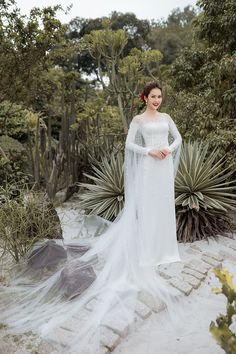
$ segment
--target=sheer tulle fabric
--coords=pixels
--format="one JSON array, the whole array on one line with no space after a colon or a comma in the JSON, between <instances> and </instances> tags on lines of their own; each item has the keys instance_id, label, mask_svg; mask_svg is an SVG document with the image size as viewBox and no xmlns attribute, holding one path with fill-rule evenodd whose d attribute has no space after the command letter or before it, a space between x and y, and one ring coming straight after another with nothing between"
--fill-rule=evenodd
<instances>
[{"instance_id":1,"label":"sheer tulle fabric","mask_svg":"<svg viewBox=\"0 0 236 354\"><path fill-rule=\"evenodd\" d=\"M165 310L172 320L180 319L181 314L177 305L179 292L173 288L162 278L156 273L156 266L162 263L180 261L177 249L177 243L172 224L172 238L167 247L162 249L162 244L158 244L158 250L148 253L148 234L156 230L148 221L146 208L148 204L147 194L147 181L154 181L149 177L154 172L146 170L151 164L160 163L157 172L165 165L164 172L168 171L166 178L170 183L166 188L173 183L178 166L181 142L181 137L173 121L168 115L162 114L161 121L143 121L135 118L131 123L126 142L124 171L125 175L125 205L123 210L103 234L98 237L85 240L73 240L72 244L57 241L64 251L59 263L58 259L53 262L53 252L50 257L52 262L50 267L44 267L41 259L41 267L33 267L34 261L39 255L42 249L41 245L37 245L24 265L22 270L9 286L1 288L1 322L6 322L12 332L17 333L33 330L45 338L50 340L67 322L74 323L74 331L68 332L70 336L70 345L65 349L67 353L91 354L100 353L104 328L119 323L128 324L131 328L134 321L136 307L141 295L147 295L164 302L166 306ZM157 160L148 155L148 151L154 147L168 147L171 152L168 162ZM168 196L166 205L162 205L156 199L156 214L162 208L166 209L166 215L173 214L173 210L169 210L169 202L173 196L173 189ZM168 137L170 132L174 141L169 146ZM164 235L166 230L162 224L159 232ZM151 202L150 208L154 208L155 196Z\"/></svg>"}]
</instances>

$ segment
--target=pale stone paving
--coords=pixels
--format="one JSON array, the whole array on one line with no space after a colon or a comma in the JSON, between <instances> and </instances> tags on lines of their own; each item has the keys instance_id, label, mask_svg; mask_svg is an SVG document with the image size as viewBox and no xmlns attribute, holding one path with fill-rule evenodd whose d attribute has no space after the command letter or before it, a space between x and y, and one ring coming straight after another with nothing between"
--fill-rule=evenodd
<instances>
[{"instance_id":1,"label":"pale stone paving","mask_svg":"<svg viewBox=\"0 0 236 354\"><path fill-rule=\"evenodd\" d=\"M179 290L182 296L190 296L193 291L199 288L210 270L214 267L222 267L222 262L228 258L236 263L236 242L234 238L230 239L220 236L218 240L219 250L213 252L210 245L205 241L199 241L193 244L179 245L182 250L182 257L183 261L159 266L157 268L157 273L166 280L174 287ZM121 342L124 338L128 336L129 328L124 323L114 322L111 317L107 322L103 324L102 330L101 353L107 354L112 352ZM163 310L165 306L161 301L153 298L147 294L139 292L139 300L136 307L135 312L137 316L137 320L141 323L148 319L153 313L157 313ZM66 350L66 345L70 344L70 336L69 331L75 330L75 321L68 321L67 326L63 326L59 335L57 334L54 339L57 344L61 344ZM86 310L91 311L96 303L95 299L86 305Z\"/></svg>"},{"instance_id":2,"label":"pale stone paving","mask_svg":"<svg viewBox=\"0 0 236 354\"><path fill-rule=\"evenodd\" d=\"M236 264L236 237L230 238L219 236L217 241L212 244L205 241L199 241L192 244L180 244L180 249L182 262L179 262L158 266L156 270L158 275L167 280L169 284L179 290L182 297L191 296L194 291L200 287L213 267L222 267L225 260L230 260ZM79 325L83 325L83 320L91 313L98 300L94 299L85 306L84 311L77 316L73 316L66 321L49 339L50 343L57 349L47 349L42 353L49 354L55 353L58 354L65 354L72 340ZM112 317L106 319L102 325L101 331L102 335L101 346L101 354L111 354L129 334L129 327L121 321L113 321ZM135 310L136 316L136 323L141 326L146 321L154 314L156 314L163 310L165 306L160 300L152 297L147 294L140 292L138 298L137 306ZM2 342L0 345L0 354L10 353L29 353L29 351L9 351L9 347ZM88 351L79 354L92 354Z\"/></svg>"}]
</instances>

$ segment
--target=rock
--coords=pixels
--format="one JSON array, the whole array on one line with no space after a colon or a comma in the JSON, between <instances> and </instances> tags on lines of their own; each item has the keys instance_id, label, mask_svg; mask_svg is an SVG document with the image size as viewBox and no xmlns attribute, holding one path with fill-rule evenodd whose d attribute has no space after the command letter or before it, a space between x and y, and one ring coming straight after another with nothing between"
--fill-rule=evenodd
<instances>
[{"instance_id":1,"label":"rock","mask_svg":"<svg viewBox=\"0 0 236 354\"><path fill-rule=\"evenodd\" d=\"M101 347L103 348L100 348L100 354L109 354L110 352L111 351L107 348L105 347Z\"/></svg>"},{"instance_id":2,"label":"rock","mask_svg":"<svg viewBox=\"0 0 236 354\"><path fill-rule=\"evenodd\" d=\"M83 328L83 325L87 322L89 314L89 312L84 309L82 309L77 315L73 315L68 317L65 321L60 327L68 331L75 332L79 329L77 328Z\"/></svg>"},{"instance_id":3,"label":"rock","mask_svg":"<svg viewBox=\"0 0 236 354\"><path fill-rule=\"evenodd\" d=\"M220 236L219 239L220 243L234 250L235 252L236 250L236 241L233 239L226 237Z\"/></svg>"},{"instance_id":4,"label":"rock","mask_svg":"<svg viewBox=\"0 0 236 354\"><path fill-rule=\"evenodd\" d=\"M47 340L48 339L53 342L62 346L63 347L67 347L69 348L71 344L75 337L75 333L73 332L60 327L53 332L50 332L50 335L47 336Z\"/></svg>"},{"instance_id":5,"label":"rock","mask_svg":"<svg viewBox=\"0 0 236 354\"><path fill-rule=\"evenodd\" d=\"M192 276L202 281L203 280L205 279L206 275L199 272L195 270L193 270L189 268L184 268L182 272L182 273L191 275Z\"/></svg>"},{"instance_id":6,"label":"rock","mask_svg":"<svg viewBox=\"0 0 236 354\"><path fill-rule=\"evenodd\" d=\"M90 264L86 265L86 263L78 260L80 259L75 259L65 266L60 275L59 282L58 280L59 291L61 291L66 299L71 299L82 294L94 281L96 279L96 275L91 265Z\"/></svg>"},{"instance_id":7,"label":"rock","mask_svg":"<svg viewBox=\"0 0 236 354\"><path fill-rule=\"evenodd\" d=\"M160 271L162 270L158 271L159 275L163 277L163 278L168 280L169 279L171 278L171 275L167 273L169 272L164 271Z\"/></svg>"},{"instance_id":8,"label":"rock","mask_svg":"<svg viewBox=\"0 0 236 354\"><path fill-rule=\"evenodd\" d=\"M89 245L80 244L76 243L70 243L66 245L67 252L69 256L75 257L73 256L79 257L81 256L85 253L90 249Z\"/></svg>"},{"instance_id":9,"label":"rock","mask_svg":"<svg viewBox=\"0 0 236 354\"><path fill-rule=\"evenodd\" d=\"M229 260L233 262L236 262L236 254L232 252L223 250L220 250L219 253L222 257L223 258Z\"/></svg>"},{"instance_id":10,"label":"rock","mask_svg":"<svg viewBox=\"0 0 236 354\"><path fill-rule=\"evenodd\" d=\"M202 250L198 245L194 243L195 244L191 244L190 247L191 248L194 250L198 251L199 254L200 252L201 254Z\"/></svg>"},{"instance_id":11,"label":"rock","mask_svg":"<svg viewBox=\"0 0 236 354\"><path fill-rule=\"evenodd\" d=\"M188 283L195 289L197 289L200 285L201 284L201 280L196 278L197 277L193 277L192 275L182 273L181 276L182 279Z\"/></svg>"},{"instance_id":12,"label":"rock","mask_svg":"<svg viewBox=\"0 0 236 354\"><path fill-rule=\"evenodd\" d=\"M193 288L192 286L185 281L179 278L175 277L174 277L169 280L169 283L177 289L181 291L183 293L188 296L192 290Z\"/></svg>"},{"instance_id":13,"label":"rock","mask_svg":"<svg viewBox=\"0 0 236 354\"><path fill-rule=\"evenodd\" d=\"M106 316L102 323L102 326L104 326L110 329L118 335L122 337L126 337L128 333L129 327L126 321L113 316L111 315Z\"/></svg>"},{"instance_id":14,"label":"rock","mask_svg":"<svg viewBox=\"0 0 236 354\"><path fill-rule=\"evenodd\" d=\"M120 337L115 333L111 330L106 327L102 327L101 330L101 341L102 345L106 347L111 351L113 351L115 348L120 342Z\"/></svg>"},{"instance_id":15,"label":"rock","mask_svg":"<svg viewBox=\"0 0 236 354\"><path fill-rule=\"evenodd\" d=\"M28 265L34 269L40 269L46 267L56 266L58 263L67 259L67 254L63 246L62 246L58 244L53 240L48 240L48 241L41 243L43 242L36 243L32 251L29 255L28 258Z\"/></svg>"},{"instance_id":16,"label":"rock","mask_svg":"<svg viewBox=\"0 0 236 354\"><path fill-rule=\"evenodd\" d=\"M94 298L88 302L85 306L85 310L86 309L89 311L93 311L93 310L97 303L97 299L95 298Z\"/></svg>"},{"instance_id":17,"label":"rock","mask_svg":"<svg viewBox=\"0 0 236 354\"><path fill-rule=\"evenodd\" d=\"M66 190L63 190L59 191L55 194L54 201L56 203L62 203L66 200L67 194L66 195Z\"/></svg>"},{"instance_id":18,"label":"rock","mask_svg":"<svg viewBox=\"0 0 236 354\"><path fill-rule=\"evenodd\" d=\"M138 301L136 306L135 311L143 320L149 317L152 313L149 307L147 306L143 303L139 301Z\"/></svg>"},{"instance_id":19,"label":"rock","mask_svg":"<svg viewBox=\"0 0 236 354\"><path fill-rule=\"evenodd\" d=\"M207 263L213 267L217 267L221 266L221 262L217 261L214 259L210 257L208 257L204 255L201 257L202 260Z\"/></svg>"},{"instance_id":20,"label":"rock","mask_svg":"<svg viewBox=\"0 0 236 354\"><path fill-rule=\"evenodd\" d=\"M199 256L200 254L200 252L190 247L188 248L187 248L185 252L188 254L192 255L196 255Z\"/></svg>"},{"instance_id":21,"label":"rock","mask_svg":"<svg viewBox=\"0 0 236 354\"><path fill-rule=\"evenodd\" d=\"M104 233L107 229L111 223L112 222L110 222L99 216L95 215L84 215L84 216L80 232L80 237L84 238L87 237L96 237Z\"/></svg>"},{"instance_id":22,"label":"rock","mask_svg":"<svg viewBox=\"0 0 236 354\"><path fill-rule=\"evenodd\" d=\"M223 261L223 257L221 255L209 252L203 252L203 255L214 259L215 260L219 262L222 262Z\"/></svg>"},{"instance_id":23,"label":"rock","mask_svg":"<svg viewBox=\"0 0 236 354\"><path fill-rule=\"evenodd\" d=\"M163 310L165 307L164 303L159 299L154 297L150 294L142 291L140 291L138 295L138 299L152 310L152 311L157 313Z\"/></svg>"},{"instance_id":24,"label":"rock","mask_svg":"<svg viewBox=\"0 0 236 354\"><path fill-rule=\"evenodd\" d=\"M161 276L162 276L166 279L170 279L172 277L178 276L178 275L181 271L183 269L183 265L182 262L175 262L167 264L162 264L157 267L157 270Z\"/></svg>"},{"instance_id":25,"label":"rock","mask_svg":"<svg viewBox=\"0 0 236 354\"><path fill-rule=\"evenodd\" d=\"M212 267L208 264L199 260L195 259L194 259L190 261L192 262L186 263L184 264L184 268L189 268L193 270L195 270L203 274L207 274L209 269Z\"/></svg>"}]
</instances>

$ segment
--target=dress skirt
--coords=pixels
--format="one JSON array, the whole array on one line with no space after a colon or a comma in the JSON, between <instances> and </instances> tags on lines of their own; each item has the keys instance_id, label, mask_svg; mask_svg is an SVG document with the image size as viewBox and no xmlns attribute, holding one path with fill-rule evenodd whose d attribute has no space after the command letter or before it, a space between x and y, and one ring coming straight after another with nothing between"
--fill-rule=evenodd
<instances>
[{"instance_id":1,"label":"dress skirt","mask_svg":"<svg viewBox=\"0 0 236 354\"><path fill-rule=\"evenodd\" d=\"M163 160L148 155L143 158L139 171L138 185L139 195L138 209L137 218L139 262L141 266L156 266L160 264L181 261L178 248L176 229L175 199L174 186L174 182L173 159L172 154L168 154Z\"/></svg>"}]
</instances>

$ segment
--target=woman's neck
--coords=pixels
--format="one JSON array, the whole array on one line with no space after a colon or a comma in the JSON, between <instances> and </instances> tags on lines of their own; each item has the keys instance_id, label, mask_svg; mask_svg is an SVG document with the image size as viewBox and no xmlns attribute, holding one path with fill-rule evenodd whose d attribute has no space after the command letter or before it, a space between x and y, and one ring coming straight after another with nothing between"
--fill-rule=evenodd
<instances>
[{"instance_id":1,"label":"woman's neck","mask_svg":"<svg viewBox=\"0 0 236 354\"><path fill-rule=\"evenodd\" d=\"M148 116L155 116L160 115L158 114L161 113L156 110L151 109L147 107L145 111L143 112Z\"/></svg>"}]
</instances>

